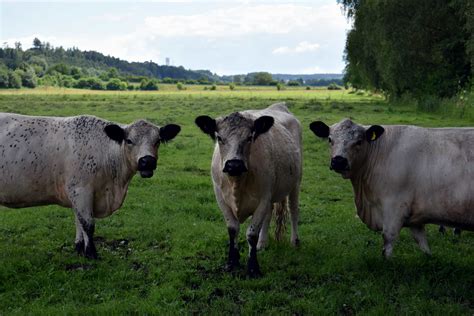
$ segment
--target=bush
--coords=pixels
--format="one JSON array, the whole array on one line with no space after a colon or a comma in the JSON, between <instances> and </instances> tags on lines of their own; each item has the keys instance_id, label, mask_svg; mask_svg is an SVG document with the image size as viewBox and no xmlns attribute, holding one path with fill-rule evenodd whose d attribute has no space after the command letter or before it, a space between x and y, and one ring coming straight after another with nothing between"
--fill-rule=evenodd
<instances>
[{"instance_id":1,"label":"bush","mask_svg":"<svg viewBox=\"0 0 474 316\"><path fill-rule=\"evenodd\" d=\"M339 90L343 89L336 84L336 83L333 83L329 84L329 85L327 89L330 90Z\"/></svg>"},{"instance_id":2,"label":"bush","mask_svg":"<svg viewBox=\"0 0 474 316\"><path fill-rule=\"evenodd\" d=\"M311 90L311 87L310 86L306 86L306 90Z\"/></svg>"},{"instance_id":3,"label":"bush","mask_svg":"<svg viewBox=\"0 0 474 316\"><path fill-rule=\"evenodd\" d=\"M229 83L229 88L230 90L234 90L235 88L235 84L231 83L230 85Z\"/></svg>"},{"instance_id":4,"label":"bush","mask_svg":"<svg viewBox=\"0 0 474 316\"><path fill-rule=\"evenodd\" d=\"M34 88L37 86L38 82L36 74L33 68L32 67L28 67L26 70L21 72L21 76L22 86L30 88Z\"/></svg>"},{"instance_id":5,"label":"bush","mask_svg":"<svg viewBox=\"0 0 474 316\"><path fill-rule=\"evenodd\" d=\"M208 89L213 90L217 90L217 86L214 84Z\"/></svg>"},{"instance_id":6,"label":"bush","mask_svg":"<svg viewBox=\"0 0 474 316\"><path fill-rule=\"evenodd\" d=\"M180 82L178 82L176 87L177 87L178 90L186 90L186 87Z\"/></svg>"},{"instance_id":7,"label":"bush","mask_svg":"<svg viewBox=\"0 0 474 316\"><path fill-rule=\"evenodd\" d=\"M284 84L280 83L282 82L278 82L276 86L276 87L278 91L286 89L285 88Z\"/></svg>"},{"instance_id":8,"label":"bush","mask_svg":"<svg viewBox=\"0 0 474 316\"><path fill-rule=\"evenodd\" d=\"M156 81L157 80L151 79L152 80L146 79L142 79L141 83L140 84L140 90L151 91L155 90L153 91L159 90L159 87Z\"/></svg>"},{"instance_id":9,"label":"bush","mask_svg":"<svg viewBox=\"0 0 474 316\"><path fill-rule=\"evenodd\" d=\"M131 91L135 89L135 86L130 84L128 84L127 89L127 90Z\"/></svg>"},{"instance_id":10,"label":"bush","mask_svg":"<svg viewBox=\"0 0 474 316\"><path fill-rule=\"evenodd\" d=\"M106 85L106 89L109 90L116 90L114 91L121 90L126 90L127 88L127 83L124 82L119 79L115 78L112 78Z\"/></svg>"},{"instance_id":11,"label":"bush","mask_svg":"<svg viewBox=\"0 0 474 316\"><path fill-rule=\"evenodd\" d=\"M22 82L21 77L19 73L14 71L9 71L8 76L8 80L9 82L8 87L11 88L18 89L22 87Z\"/></svg>"},{"instance_id":12,"label":"bush","mask_svg":"<svg viewBox=\"0 0 474 316\"><path fill-rule=\"evenodd\" d=\"M74 86L75 88L84 89L100 90L104 90L104 85L100 79L96 77L91 77L89 78L82 78L77 81Z\"/></svg>"},{"instance_id":13,"label":"bush","mask_svg":"<svg viewBox=\"0 0 474 316\"><path fill-rule=\"evenodd\" d=\"M0 88L8 88L9 83L8 76L8 69L5 67L0 67Z\"/></svg>"},{"instance_id":14,"label":"bush","mask_svg":"<svg viewBox=\"0 0 474 316\"><path fill-rule=\"evenodd\" d=\"M299 82L295 80L291 80L286 84L289 86L300 86L300 82Z\"/></svg>"}]
</instances>

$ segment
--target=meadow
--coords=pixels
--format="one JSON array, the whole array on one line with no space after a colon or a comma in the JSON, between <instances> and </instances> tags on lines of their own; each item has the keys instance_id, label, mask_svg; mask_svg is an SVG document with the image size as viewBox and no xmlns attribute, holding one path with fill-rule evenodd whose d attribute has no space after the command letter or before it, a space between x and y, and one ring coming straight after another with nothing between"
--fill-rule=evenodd
<instances>
[{"instance_id":1,"label":"meadow","mask_svg":"<svg viewBox=\"0 0 474 316\"><path fill-rule=\"evenodd\" d=\"M124 206L110 217L97 221L95 237L100 259L93 262L78 256L74 250L75 227L72 211L58 206L37 207L24 209L0 208L0 315L51 314L77 315L90 314L278 314L294 315L315 314L448 314L474 314L474 234L465 231L458 239L450 231L444 236L431 224L427 233L433 256L426 256L418 248L408 231L403 230L391 260L382 258L382 239L380 234L371 231L356 217L351 184L329 169L329 149L327 143L316 138L308 128L310 121L321 120L331 124L347 116L362 124L413 124L423 126L473 126L472 103L432 113L422 112L412 105L390 105L381 96L341 91L290 89L281 92L274 89L250 89L231 91L219 86L217 91L206 91L196 88L180 91L165 88L157 92L100 92L52 88L0 91L0 111L34 115L61 116L89 114L123 123L145 118L160 125L174 122L183 128L175 140L160 147L158 169L152 179L133 178ZM261 108L283 100L302 123L304 134L304 172L300 204L300 247L295 249L289 244L289 229L283 242L277 243L271 234L269 247L258 254L263 277L259 279L246 279L244 263L241 270L231 274L224 272L228 239L224 221L215 201L210 176L210 163L214 144L193 123L197 115L217 116L251 108ZM247 246L244 235L247 224L243 224L240 237L241 264L246 262Z\"/></svg>"}]
</instances>

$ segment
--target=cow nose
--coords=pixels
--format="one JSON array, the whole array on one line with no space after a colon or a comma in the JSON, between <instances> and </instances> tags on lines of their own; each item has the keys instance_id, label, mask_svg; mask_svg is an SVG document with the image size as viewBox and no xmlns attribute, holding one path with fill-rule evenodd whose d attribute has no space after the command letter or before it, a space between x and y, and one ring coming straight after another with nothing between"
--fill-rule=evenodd
<instances>
[{"instance_id":1,"label":"cow nose","mask_svg":"<svg viewBox=\"0 0 474 316\"><path fill-rule=\"evenodd\" d=\"M331 169L335 170L336 171L344 171L349 170L349 166L348 161L347 159L341 156L336 156L331 159Z\"/></svg>"},{"instance_id":2,"label":"cow nose","mask_svg":"<svg viewBox=\"0 0 474 316\"><path fill-rule=\"evenodd\" d=\"M148 155L147 156L141 157L138 161L138 169L139 171L146 170L155 170L157 166L157 161L155 157Z\"/></svg>"},{"instance_id":3,"label":"cow nose","mask_svg":"<svg viewBox=\"0 0 474 316\"><path fill-rule=\"evenodd\" d=\"M232 159L226 161L223 171L224 173L228 173L231 176L238 176L247 171L248 171L243 161L238 159Z\"/></svg>"}]
</instances>

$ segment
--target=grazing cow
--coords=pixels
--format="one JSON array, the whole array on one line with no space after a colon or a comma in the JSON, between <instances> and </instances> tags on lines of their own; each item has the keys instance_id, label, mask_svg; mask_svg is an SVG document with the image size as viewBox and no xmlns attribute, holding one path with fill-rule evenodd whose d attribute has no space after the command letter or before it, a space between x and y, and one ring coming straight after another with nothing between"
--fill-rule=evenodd
<instances>
[{"instance_id":1,"label":"grazing cow","mask_svg":"<svg viewBox=\"0 0 474 316\"><path fill-rule=\"evenodd\" d=\"M82 116L61 118L55 117L36 117L2 113L0 117L0 204L12 208L18 208L54 204L74 209L76 228L76 251L88 258L97 258L97 252L93 241L94 219L109 216L122 205L130 182L134 174L138 171L142 177L147 178L152 176L157 164L157 151L160 143L170 141L180 132L179 125L170 124L160 128L144 120L137 121L130 125L122 126L91 116Z\"/></svg>"},{"instance_id":2,"label":"grazing cow","mask_svg":"<svg viewBox=\"0 0 474 316\"><path fill-rule=\"evenodd\" d=\"M299 242L297 227L299 212L299 191L302 174L302 155L301 126L299 122L288 110L284 103L279 103L262 110L251 110L233 113L227 116L214 119L207 116L198 116L195 121L202 131L210 136L213 140L217 140L212 160L211 172L217 202L225 218L230 241L226 270L230 271L239 264L238 237L240 223L252 216L246 235L249 246L249 256L247 272L250 277L257 277L261 275L255 251L266 246L268 239L268 229L271 219L273 205L277 218L277 240L281 238L284 214L289 204L292 228L291 243L296 246Z\"/></svg>"},{"instance_id":3,"label":"grazing cow","mask_svg":"<svg viewBox=\"0 0 474 316\"><path fill-rule=\"evenodd\" d=\"M452 226L470 230L474 230L474 128L424 128L412 126L383 126L374 125L366 128L347 119L329 127L321 121L310 123L310 128L317 136L328 139L331 147L331 157L330 168L352 182L358 216L370 229L382 231L384 240L384 256L391 257L394 242L403 226L409 227L415 240L423 251L429 254L430 250L425 236L424 225L430 223Z\"/></svg>"}]
</instances>

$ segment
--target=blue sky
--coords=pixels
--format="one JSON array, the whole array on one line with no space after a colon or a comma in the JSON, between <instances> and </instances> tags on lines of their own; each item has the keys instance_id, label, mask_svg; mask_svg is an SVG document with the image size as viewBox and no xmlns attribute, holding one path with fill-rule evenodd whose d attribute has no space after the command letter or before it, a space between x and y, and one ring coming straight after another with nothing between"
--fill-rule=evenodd
<instances>
[{"instance_id":1,"label":"blue sky","mask_svg":"<svg viewBox=\"0 0 474 316\"><path fill-rule=\"evenodd\" d=\"M343 53L346 34L350 25L335 0L291 1L158 1L10 1L0 0L0 43L8 42L12 46L14 42L20 41L25 49L30 47L34 36L49 42L54 46L77 47L83 50L94 50L130 61L141 61L152 60L163 65L167 56L173 65L180 65L190 69L207 69L220 74L237 74L258 71L268 71L274 73L341 73L344 67Z\"/></svg>"}]
</instances>

